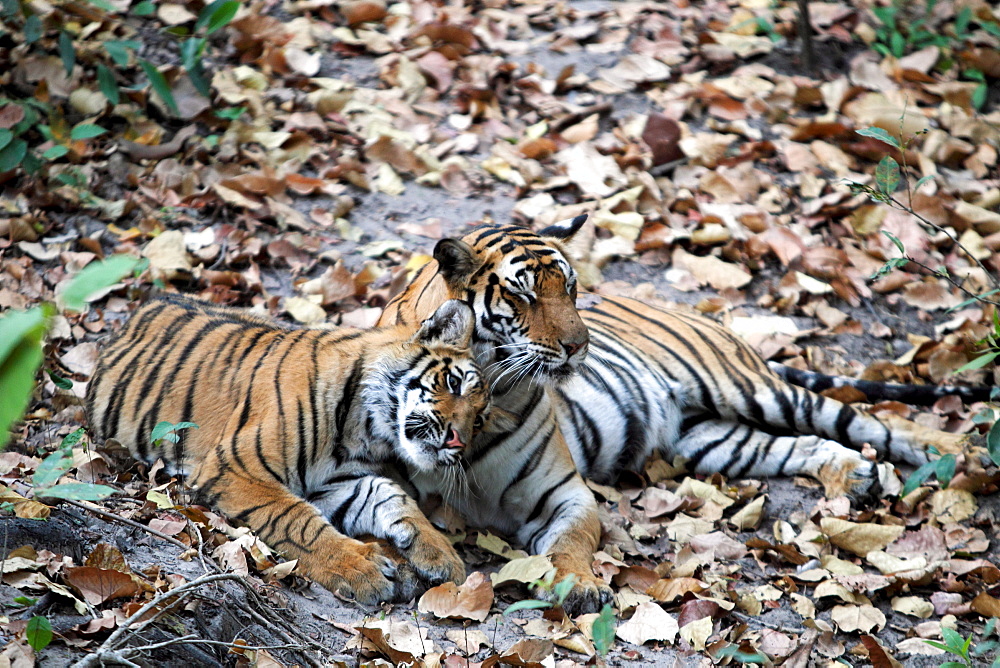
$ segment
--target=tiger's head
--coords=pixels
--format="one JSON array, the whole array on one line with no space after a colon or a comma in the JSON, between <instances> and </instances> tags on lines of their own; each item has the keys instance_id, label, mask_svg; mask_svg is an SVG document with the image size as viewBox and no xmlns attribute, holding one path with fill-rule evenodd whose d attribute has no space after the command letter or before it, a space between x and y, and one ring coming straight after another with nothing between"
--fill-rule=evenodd
<instances>
[{"instance_id":1,"label":"tiger's head","mask_svg":"<svg viewBox=\"0 0 1000 668\"><path fill-rule=\"evenodd\" d=\"M449 300L419 326L415 333L378 361L375 370L366 376L366 405L373 420L372 427L377 430L382 424L386 440L395 443L396 455L423 472L457 464L475 435L484 425L490 414L489 392L481 371L472 354L470 345L473 331L473 313L466 304L456 300Z\"/></svg>"},{"instance_id":2,"label":"tiger's head","mask_svg":"<svg viewBox=\"0 0 1000 668\"><path fill-rule=\"evenodd\" d=\"M469 304L475 313L473 349L494 385L511 385L523 379L544 382L569 376L583 361L588 350L589 333L576 309L577 283L576 273L566 258L561 244L578 232L587 218L583 215L535 232L518 226L489 224L478 228L461 239L441 239L433 250L439 275L447 285L448 295Z\"/></svg>"}]
</instances>

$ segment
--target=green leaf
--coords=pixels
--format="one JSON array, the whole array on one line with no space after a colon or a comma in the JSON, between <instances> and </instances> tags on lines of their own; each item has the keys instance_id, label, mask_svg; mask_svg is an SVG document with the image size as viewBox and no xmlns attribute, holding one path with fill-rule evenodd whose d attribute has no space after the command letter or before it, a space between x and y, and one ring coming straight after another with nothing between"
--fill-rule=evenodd
<instances>
[{"instance_id":1,"label":"green leaf","mask_svg":"<svg viewBox=\"0 0 1000 668\"><path fill-rule=\"evenodd\" d=\"M196 31L207 26L205 35L209 35L226 26L233 18L238 11L240 4L233 0L217 0L204 8L199 17L195 27Z\"/></svg>"},{"instance_id":2,"label":"green leaf","mask_svg":"<svg viewBox=\"0 0 1000 668\"><path fill-rule=\"evenodd\" d=\"M117 9L106 0L86 0L90 3L108 12L117 13Z\"/></svg>"},{"instance_id":3,"label":"green leaf","mask_svg":"<svg viewBox=\"0 0 1000 668\"><path fill-rule=\"evenodd\" d=\"M575 574L570 574L554 586L554 592L558 605L562 605L566 598L572 590L577 581L577 578Z\"/></svg>"},{"instance_id":4,"label":"green leaf","mask_svg":"<svg viewBox=\"0 0 1000 668\"><path fill-rule=\"evenodd\" d=\"M923 185L934 180L935 175L931 175L927 175L921 178L917 181L913 187L913 191L915 192Z\"/></svg>"},{"instance_id":5,"label":"green leaf","mask_svg":"<svg viewBox=\"0 0 1000 668\"><path fill-rule=\"evenodd\" d=\"M120 94L119 89L113 74L109 68L102 64L98 64L96 69L99 88L112 105L117 105L120 100Z\"/></svg>"},{"instance_id":6,"label":"green leaf","mask_svg":"<svg viewBox=\"0 0 1000 668\"><path fill-rule=\"evenodd\" d=\"M93 262L80 271L56 297L64 308L75 311L80 311L84 310L87 298L94 293L112 286L131 272L138 262L137 258L126 255L115 255L102 262Z\"/></svg>"},{"instance_id":7,"label":"green leaf","mask_svg":"<svg viewBox=\"0 0 1000 668\"><path fill-rule=\"evenodd\" d=\"M957 14L955 21L955 31L956 35L959 39L963 39L967 33L971 18L972 18L972 9L970 6L966 6Z\"/></svg>"},{"instance_id":8,"label":"green leaf","mask_svg":"<svg viewBox=\"0 0 1000 668\"><path fill-rule=\"evenodd\" d=\"M33 478L33 482L37 490L50 487L56 483L58 479L67 473L73 467L73 460L71 448L61 448L46 456L36 469Z\"/></svg>"},{"instance_id":9,"label":"green leaf","mask_svg":"<svg viewBox=\"0 0 1000 668\"><path fill-rule=\"evenodd\" d=\"M27 607L35 604L39 599L25 596L18 596L13 599L13 603L18 605Z\"/></svg>"},{"instance_id":10,"label":"green leaf","mask_svg":"<svg viewBox=\"0 0 1000 668\"><path fill-rule=\"evenodd\" d=\"M59 54L68 77L71 76L76 62L76 55L72 39L68 33L61 31L58 40Z\"/></svg>"},{"instance_id":11,"label":"green leaf","mask_svg":"<svg viewBox=\"0 0 1000 668\"><path fill-rule=\"evenodd\" d=\"M961 655L961 649L965 641L965 639L956 631L947 627L942 626L941 630L942 636L948 648L948 650Z\"/></svg>"},{"instance_id":12,"label":"green leaf","mask_svg":"<svg viewBox=\"0 0 1000 668\"><path fill-rule=\"evenodd\" d=\"M156 10L155 3L149 0L145 0L137 5L132 9L132 13L137 16L148 16L154 14Z\"/></svg>"},{"instance_id":13,"label":"green leaf","mask_svg":"<svg viewBox=\"0 0 1000 668\"><path fill-rule=\"evenodd\" d=\"M742 651L738 645L729 645L716 652L716 659L729 657L735 660L745 664L749 663L763 665L767 662L767 657L760 652L756 652L750 653Z\"/></svg>"},{"instance_id":14,"label":"green leaf","mask_svg":"<svg viewBox=\"0 0 1000 668\"><path fill-rule=\"evenodd\" d=\"M982 109L987 100L988 94L988 86L986 82L981 82L974 91L971 99L974 109Z\"/></svg>"},{"instance_id":15,"label":"green leaf","mask_svg":"<svg viewBox=\"0 0 1000 668\"><path fill-rule=\"evenodd\" d=\"M105 485L75 482L77 483L64 483L41 489L36 489L36 495L48 498L56 498L81 501L80 500L96 501L104 499L118 492L118 490Z\"/></svg>"},{"instance_id":16,"label":"green leaf","mask_svg":"<svg viewBox=\"0 0 1000 668\"><path fill-rule=\"evenodd\" d=\"M10 129L4 128L0 128L0 150L1 150L12 142L14 138L14 134Z\"/></svg>"},{"instance_id":17,"label":"green leaf","mask_svg":"<svg viewBox=\"0 0 1000 668\"><path fill-rule=\"evenodd\" d=\"M187 71L188 76L197 91L206 98L211 98L211 90L208 81L205 77L204 71L199 63L196 67Z\"/></svg>"},{"instance_id":18,"label":"green leaf","mask_svg":"<svg viewBox=\"0 0 1000 668\"><path fill-rule=\"evenodd\" d=\"M595 648L602 657L607 655L614 642L616 626L616 617L613 609L609 604L605 604L598 616L594 621L592 627L592 634Z\"/></svg>"},{"instance_id":19,"label":"green leaf","mask_svg":"<svg viewBox=\"0 0 1000 668\"><path fill-rule=\"evenodd\" d=\"M550 608L554 606L551 602L532 599L528 599L515 602L506 608L503 614L506 615L510 614L519 610L530 609L535 609Z\"/></svg>"},{"instance_id":20,"label":"green leaf","mask_svg":"<svg viewBox=\"0 0 1000 668\"><path fill-rule=\"evenodd\" d=\"M993 634L994 631L999 620L995 617L991 617L986 623L982 634L984 638L985 638Z\"/></svg>"},{"instance_id":21,"label":"green leaf","mask_svg":"<svg viewBox=\"0 0 1000 668\"><path fill-rule=\"evenodd\" d=\"M82 438L86 434L86 430L82 426L64 437L59 445L61 449L69 448L71 449L81 442Z\"/></svg>"},{"instance_id":22,"label":"green leaf","mask_svg":"<svg viewBox=\"0 0 1000 668\"><path fill-rule=\"evenodd\" d=\"M889 239L897 248L900 252L905 255L906 251L904 246L902 242L894 235L888 231L882 230L881 233Z\"/></svg>"},{"instance_id":23,"label":"green leaf","mask_svg":"<svg viewBox=\"0 0 1000 668\"><path fill-rule=\"evenodd\" d=\"M890 37L890 48L893 56L900 59L905 53L906 42L902 34L898 32L893 32Z\"/></svg>"},{"instance_id":24,"label":"green leaf","mask_svg":"<svg viewBox=\"0 0 1000 668\"><path fill-rule=\"evenodd\" d=\"M956 466L956 457L952 454L946 454L935 462L935 474L937 479L943 488L947 487L954 475Z\"/></svg>"},{"instance_id":25,"label":"green leaf","mask_svg":"<svg viewBox=\"0 0 1000 668\"><path fill-rule=\"evenodd\" d=\"M37 307L26 311L10 310L0 316L0 386L3 390L0 394L0 449L4 446L10 437L9 428L22 416L35 386L35 374L43 360L42 340L48 328L47 318L52 308Z\"/></svg>"},{"instance_id":26,"label":"green leaf","mask_svg":"<svg viewBox=\"0 0 1000 668\"><path fill-rule=\"evenodd\" d=\"M152 430L150 436L150 441L154 444L162 440L167 440L173 443L177 443L179 439L176 432L186 429L195 428L199 428L198 424L191 422L182 422L175 424L168 421L160 421Z\"/></svg>"},{"instance_id":27,"label":"green leaf","mask_svg":"<svg viewBox=\"0 0 1000 668\"><path fill-rule=\"evenodd\" d=\"M122 67L128 66L129 60L129 51L141 48L141 43L134 40L111 40L103 43L105 50L116 64Z\"/></svg>"},{"instance_id":28,"label":"green leaf","mask_svg":"<svg viewBox=\"0 0 1000 668\"><path fill-rule=\"evenodd\" d=\"M73 388L73 382L70 380L62 377L50 370L46 370L46 372L50 378L59 389L70 390Z\"/></svg>"},{"instance_id":29,"label":"green leaf","mask_svg":"<svg viewBox=\"0 0 1000 668\"><path fill-rule=\"evenodd\" d=\"M214 111L214 115L218 118L225 120L234 121L240 118L248 110L244 105L239 107L236 107L218 110Z\"/></svg>"},{"instance_id":30,"label":"green leaf","mask_svg":"<svg viewBox=\"0 0 1000 668\"><path fill-rule=\"evenodd\" d=\"M27 153L28 146L27 142L21 139L15 139L0 151L0 173L10 171L18 167L24 159Z\"/></svg>"},{"instance_id":31,"label":"green leaf","mask_svg":"<svg viewBox=\"0 0 1000 668\"><path fill-rule=\"evenodd\" d=\"M922 465L908 477L900 493L901 496L905 496L911 493L931 476L936 470L937 460L931 462L927 462Z\"/></svg>"},{"instance_id":32,"label":"green leaf","mask_svg":"<svg viewBox=\"0 0 1000 668\"><path fill-rule=\"evenodd\" d=\"M883 157L876 167L875 176L876 183L881 191L890 196L896 189L900 180L900 172L898 164L892 157L887 155Z\"/></svg>"},{"instance_id":33,"label":"green leaf","mask_svg":"<svg viewBox=\"0 0 1000 668\"><path fill-rule=\"evenodd\" d=\"M30 45L39 40L42 35L42 25L40 17L36 14L33 14L26 19L24 29L25 42Z\"/></svg>"},{"instance_id":34,"label":"green leaf","mask_svg":"<svg viewBox=\"0 0 1000 668\"><path fill-rule=\"evenodd\" d=\"M34 616L28 622L25 628L25 636L29 644L36 652L41 650L48 646L52 639L53 635L52 629L49 620L42 616Z\"/></svg>"},{"instance_id":35,"label":"green leaf","mask_svg":"<svg viewBox=\"0 0 1000 668\"><path fill-rule=\"evenodd\" d=\"M969 668L968 664L963 662L949 661L941 664L938 668Z\"/></svg>"},{"instance_id":36,"label":"green leaf","mask_svg":"<svg viewBox=\"0 0 1000 668\"><path fill-rule=\"evenodd\" d=\"M64 156L69 153L69 148L64 145L55 145L46 150L42 155L43 158L47 160L55 160Z\"/></svg>"},{"instance_id":37,"label":"green leaf","mask_svg":"<svg viewBox=\"0 0 1000 668\"><path fill-rule=\"evenodd\" d=\"M855 131L858 134L873 138L888 144L896 148L901 150L901 147L896 138L883 129L878 127L870 127Z\"/></svg>"},{"instance_id":38,"label":"green leaf","mask_svg":"<svg viewBox=\"0 0 1000 668\"><path fill-rule=\"evenodd\" d=\"M984 367L995 360L998 357L1000 357L1000 351L990 351L976 358L954 370L953 373L960 373L965 371L979 369Z\"/></svg>"},{"instance_id":39,"label":"green leaf","mask_svg":"<svg viewBox=\"0 0 1000 668\"><path fill-rule=\"evenodd\" d=\"M82 140L97 137L106 133L107 131L103 128L95 124L82 124L72 128L70 135L72 140Z\"/></svg>"},{"instance_id":40,"label":"green leaf","mask_svg":"<svg viewBox=\"0 0 1000 668\"><path fill-rule=\"evenodd\" d=\"M140 65L148 77L153 88L167 106L175 115L179 115L179 110L169 85L166 79L163 75L153 64L146 60L140 59Z\"/></svg>"}]
</instances>

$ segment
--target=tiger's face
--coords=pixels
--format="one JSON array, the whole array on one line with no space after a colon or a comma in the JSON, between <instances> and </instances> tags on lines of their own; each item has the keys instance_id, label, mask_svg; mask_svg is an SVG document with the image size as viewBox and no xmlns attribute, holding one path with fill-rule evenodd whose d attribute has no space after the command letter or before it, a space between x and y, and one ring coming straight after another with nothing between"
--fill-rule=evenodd
<instances>
[{"instance_id":1,"label":"tiger's face","mask_svg":"<svg viewBox=\"0 0 1000 668\"><path fill-rule=\"evenodd\" d=\"M553 226L538 233L515 226L488 225L480 228L460 240L444 238L435 248L434 255L452 297L461 299L471 306L475 314L473 345L477 360L482 364L493 386L510 386L524 379L539 382L562 378L574 372L585 359L590 335L576 308L577 276L557 242L576 233L585 216L561 225Z\"/></svg>"},{"instance_id":2,"label":"tiger's face","mask_svg":"<svg viewBox=\"0 0 1000 668\"><path fill-rule=\"evenodd\" d=\"M378 423L391 426L397 456L417 469L425 472L457 464L479 430L483 427L491 411L489 391L481 370L474 358L470 346L473 328L473 314L466 304L450 299L422 324L416 334L388 359L382 361L379 371L366 381L370 409Z\"/></svg>"}]
</instances>

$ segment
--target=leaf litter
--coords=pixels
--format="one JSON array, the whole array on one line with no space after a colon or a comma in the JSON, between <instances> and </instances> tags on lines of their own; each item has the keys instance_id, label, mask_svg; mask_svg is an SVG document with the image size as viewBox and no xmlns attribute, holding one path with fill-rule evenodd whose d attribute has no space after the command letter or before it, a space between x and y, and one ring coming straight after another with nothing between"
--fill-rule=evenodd
<instances>
[{"instance_id":1,"label":"leaf litter","mask_svg":"<svg viewBox=\"0 0 1000 668\"><path fill-rule=\"evenodd\" d=\"M425 261L433 241L486 217L544 225L587 211L597 226L577 253L583 282L598 293L664 299L731 324L768 358L819 371L897 382L983 382L993 373L985 367L955 375L992 327L993 307L969 302L951 283L912 264L873 283L867 279L900 251L983 292L999 266L998 115L995 96L976 109L976 83L941 65L949 50L932 45L900 58L879 55L871 6L812 2L813 30L824 54L822 76L798 67L795 3L660 4L494 3L484 11L419 1L330 3L304 0L245 6L209 42L209 99L195 90L168 29L194 30L202 3L160 5L154 16L124 20L129 3L60 4L39 28L15 23L13 48L0 54L5 78L19 93L0 104L0 130L16 128L37 100L48 115L23 134L26 151L56 155L36 176L5 172L0 221L0 308L24 308L56 297L71 275L114 251L145 258L143 267L79 312L58 316L46 367L69 383L68 388L45 376L11 449L0 455L1 496L11 520L2 572L4 596L46 599L57 640L39 651L26 642L23 615L5 611L7 660L66 660L101 644L141 603L199 576L207 559L243 575L300 625L323 625L311 633L335 661L460 665L583 665L594 652L594 615L571 620L531 611L499 615L549 568L490 533L459 529L455 540L472 573L465 584L436 587L411 604L362 613L306 583L254 536L194 504L179 483L136 466L110 443L76 448L63 483L103 481L121 492L98 507L161 533L179 546L73 507L35 501L31 479L43 457L86 420L80 402L100 338L120 327L135 297L154 286L301 322L370 326L385 303ZM611 491L593 487L604 505L604 541L593 568L617 590L614 662L641 665L684 657L752 657L788 665L861 657L883 666L941 654L925 642L956 628L966 637L997 614L996 473L974 453L962 453L952 480L929 480L901 500L898 473L887 467L881 499L859 510L803 481L734 481L686 477L674 463L655 461ZM898 178L882 162L886 154L930 179L911 192L913 209L941 230L872 203L846 185ZM889 402L876 408L957 432L982 432L984 407L943 400L923 413ZM979 8L957 58L996 79L994 14ZM293 650L239 650L239 662L301 663ZM183 605L190 621L219 608L211 596ZM110 105L99 68L114 70L121 98ZM246 640L281 645L257 623ZM958 20L950 4L932 18L941 25ZM151 69L140 63L128 40L138 40ZM19 143L0 146L0 158L10 159ZM78 57L66 68L66 38Z\"/></svg>"}]
</instances>

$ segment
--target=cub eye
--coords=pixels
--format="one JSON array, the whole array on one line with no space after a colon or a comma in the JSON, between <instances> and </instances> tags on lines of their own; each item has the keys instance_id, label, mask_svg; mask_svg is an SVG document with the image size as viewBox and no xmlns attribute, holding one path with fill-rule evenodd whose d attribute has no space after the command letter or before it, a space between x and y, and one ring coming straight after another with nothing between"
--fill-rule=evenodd
<instances>
[{"instance_id":1,"label":"cub eye","mask_svg":"<svg viewBox=\"0 0 1000 668\"><path fill-rule=\"evenodd\" d=\"M448 375L446 379L446 383L449 391L453 394L458 395L461 393L461 380L456 376L452 375Z\"/></svg>"},{"instance_id":2,"label":"cub eye","mask_svg":"<svg viewBox=\"0 0 1000 668\"><path fill-rule=\"evenodd\" d=\"M473 425L474 429L479 430L483 427L485 423L485 419L482 415L478 415L475 419Z\"/></svg>"}]
</instances>

